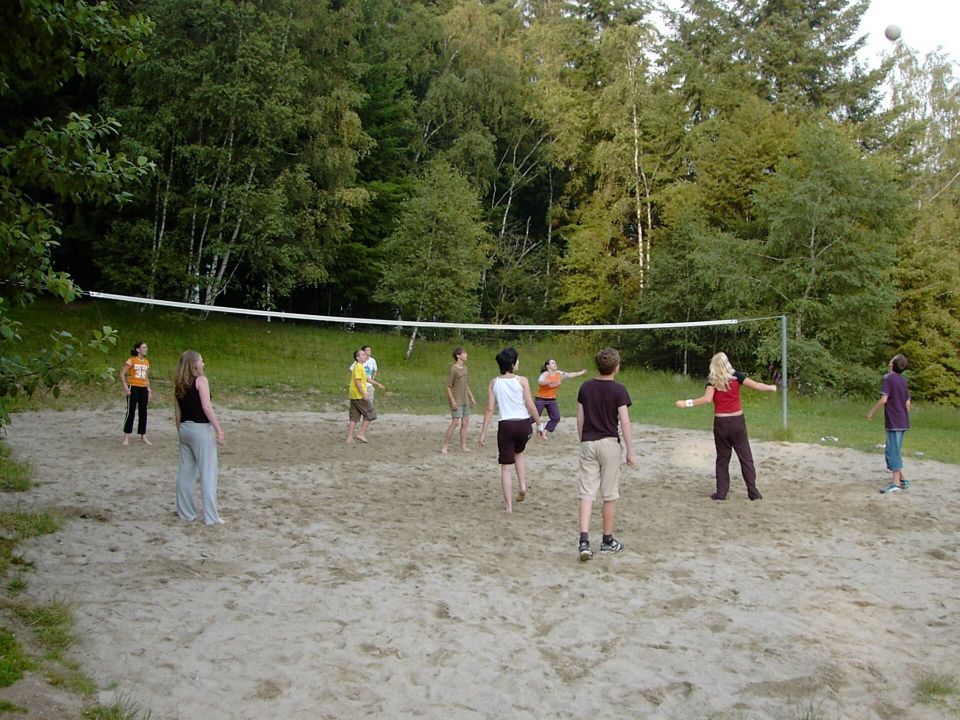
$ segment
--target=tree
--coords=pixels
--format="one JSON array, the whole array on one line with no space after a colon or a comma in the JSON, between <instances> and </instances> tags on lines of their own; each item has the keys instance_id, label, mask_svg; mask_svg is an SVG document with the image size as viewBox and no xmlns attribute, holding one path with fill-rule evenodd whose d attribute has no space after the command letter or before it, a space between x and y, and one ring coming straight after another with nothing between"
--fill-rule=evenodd
<instances>
[{"instance_id":1,"label":"tree","mask_svg":"<svg viewBox=\"0 0 960 720\"><path fill-rule=\"evenodd\" d=\"M184 299L211 304L240 279L256 303L268 306L297 287L325 281L336 244L348 234L351 211L365 202L368 194L354 186L357 157L369 147L355 110L360 101L350 49L354 3L341 3L340 11L302 0L270 0L258 4L149 0L142 5L157 18L157 33L148 48L149 58L110 88L109 101L160 168L155 184L139 199L138 219L115 226L103 269L119 279L120 267L131 264L147 268L147 291L178 295ZM121 252L130 234L149 239L148 263L131 263Z\"/></svg>"},{"instance_id":2,"label":"tree","mask_svg":"<svg viewBox=\"0 0 960 720\"><path fill-rule=\"evenodd\" d=\"M9 421L2 398L22 392L29 394L44 386L57 393L63 381L88 379L92 375L80 369L81 352L68 333L53 331L51 348L32 358L20 358L8 346L19 341L18 323L10 318L7 303L31 303L39 293L52 293L69 302L78 292L68 275L53 268L52 257L63 222L53 211L54 200L101 203L123 203L130 198L128 187L153 169L146 158L129 159L124 153L114 154L106 144L119 133L120 125L114 118L95 117L70 110L59 99L64 85L87 72L90 62L125 65L142 55L142 42L151 30L150 20L136 14L124 18L114 6L104 3L94 5L79 1L24 0L0 6L0 132L0 308L0 343L3 347L0 365L0 426ZM117 340L113 329L104 328L96 332L89 348L105 352ZM35 117L36 107L55 109L56 115Z\"/></svg>"},{"instance_id":3,"label":"tree","mask_svg":"<svg viewBox=\"0 0 960 720\"><path fill-rule=\"evenodd\" d=\"M865 155L847 131L828 120L807 123L798 130L795 149L778 164L777 173L757 188L754 200L758 218L766 230L756 249L763 261L762 275L758 277L765 307L790 316L795 347L790 351L801 377L820 385L866 390L872 381L872 371L866 369L883 339L896 296L892 275L896 260L896 240L906 232L908 199L899 186L893 165L883 156Z\"/></svg>"},{"instance_id":4,"label":"tree","mask_svg":"<svg viewBox=\"0 0 960 720\"><path fill-rule=\"evenodd\" d=\"M384 243L383 279L377 293L380 299L393 305L402 319L461 322L478 320L480 286L483 273L488 264L488 245L482 210L475 191L464 177L444 160L438 159L429 163L422 178L416 183L413 195L404 203L396 228ZM414 326L408 343L407 358L412 354L419 327Z\"/></svg>"},{"instance_id":5,"label":"tree","mask_svg":"<svg viewBox=\"0 0 960 720\"><path fill-rule=\"evenodd\" d=\"M906 353L911 363L911 389L915 397L960 406L960 294L957 289L957 278L960 274L960 246L956 240L960 235L960 86L951 64L941 54L933 53L921 61L904 47L898 51L891 84L900 145L909 150L904 162L910 193L915 199L912 227L898 245L899 262L895 276L898 289L898 300L890 330L890 348Z\"/></svg>"}]
</instances>

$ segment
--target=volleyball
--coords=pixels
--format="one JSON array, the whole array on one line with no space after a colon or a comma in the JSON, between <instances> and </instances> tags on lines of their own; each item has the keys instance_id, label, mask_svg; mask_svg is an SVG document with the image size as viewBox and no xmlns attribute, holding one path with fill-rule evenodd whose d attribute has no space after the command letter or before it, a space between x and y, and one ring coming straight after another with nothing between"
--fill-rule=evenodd
<instances>
[{"instance_id":1,"label":"volleyball","mask_svg":"<svg viewBox=\"0 0 960 720\"><path fill-rule=\"evenodd\" d=\"M901 35L901 31L900 26L893 24L887 26L884 32L886 38L890 41L895 41L899 39Z\"/></svg>"}]
</instances>

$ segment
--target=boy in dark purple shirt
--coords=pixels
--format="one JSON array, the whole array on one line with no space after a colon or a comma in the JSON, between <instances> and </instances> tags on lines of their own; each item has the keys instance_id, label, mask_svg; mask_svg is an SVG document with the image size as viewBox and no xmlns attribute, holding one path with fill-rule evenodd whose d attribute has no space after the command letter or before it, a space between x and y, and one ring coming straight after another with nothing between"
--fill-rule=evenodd
<instances>
[{"instance_id":1,"label":"boy in dark purple shirt","mask_svg":"<svg viewBox=\"0 0 960 720\"><path fill-rule=\"evenodd\" d=\"M911 403L907 380L901 375L908 365L907 357L899 353L889 361L890 372L883 376L881 396L866 415L869 422L877 410L882 406L884 410L886 436L885 457L887 467L893 474L892 481L880 492L885 493L897 492L909 488L909 481L903 476L902 447L904 432L910 428L909 414Z\"/></svg>"},{"instance_id":2,"label":"boy in dark purple shirt","mask_svg":"<svg viewBox=\"0 0 960 720\"><path fill-rule=\"evenodd\" d=\"M603 348L594 358L599 376L582 384L578 394L577 428L580 441L579 486L579 511L580 531L578 552L581 562L594 557L588 540L592 507L598 493L602 496L602 540L600 548L602 553L615 553L623 550L623 545L613 537L616 501L619 497L619 486L621 458L620 432L622 428L626 464L633 466L632 428L628 412L631 401L626 388L614 379L620 368L620 354L614 348Z\"/></svg>"}]
</instances>

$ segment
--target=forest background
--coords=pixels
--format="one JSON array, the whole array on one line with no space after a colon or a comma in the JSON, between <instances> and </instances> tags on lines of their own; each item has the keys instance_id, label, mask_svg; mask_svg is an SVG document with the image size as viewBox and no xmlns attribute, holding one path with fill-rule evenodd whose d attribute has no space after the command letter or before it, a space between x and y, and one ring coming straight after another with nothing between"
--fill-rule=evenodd
<instances>
[{"instance_id":1,"label":"forest background","mask_svg":"<svg viewBox=\"0 0 960 720\"><path fill-rule=\"evenodd\" d=\"M908 354L914 398L960 406L960 137L960 96L952 62L939 52L921 58L899 43L878 69L864 66L856 55L866 40L856 32L868 0L687 0L679 13L631 0L409 0L258 0L129 0L99 3L20 0L0 6L0 344L0 396L76 378L79 345L57 332L41 358L15 355L19 327L8 311L47 292L72 300L80 287L155 298L343 316L497 323L636 323L788 315L790 372L799 391L873 392L892 352ZM708 330L637 333L629 349L651 367L701 373L710 354L724 348L751 372L765 372L781 360L778 323L754 323L722 337ZM117 335L108 327L97 331L89 346L103 350Z\"/></svg>"}]
</instances>

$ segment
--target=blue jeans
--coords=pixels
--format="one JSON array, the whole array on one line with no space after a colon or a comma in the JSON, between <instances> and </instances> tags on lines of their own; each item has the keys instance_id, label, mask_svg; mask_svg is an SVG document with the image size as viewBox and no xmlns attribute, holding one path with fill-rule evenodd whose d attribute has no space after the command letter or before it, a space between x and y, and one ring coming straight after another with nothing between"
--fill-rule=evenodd
<instances>
[{"instance_id":1,"label":"blue jeans","mask_svg":"<svg viewBox=\"0 0 960 720\"><path fill-rule=\"evenodd\" d=\"M903 469L902 452L903 439L905 431L901 430L886 430L885 458L887 469L891 471L899 471Z\"/></svg>"}]
</instances>

